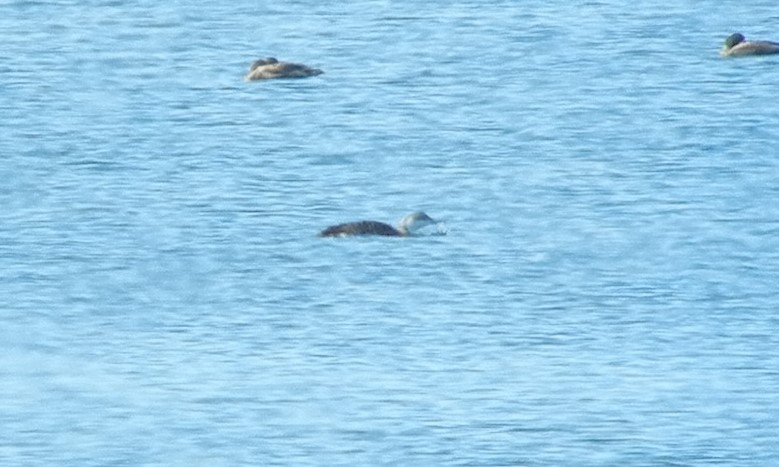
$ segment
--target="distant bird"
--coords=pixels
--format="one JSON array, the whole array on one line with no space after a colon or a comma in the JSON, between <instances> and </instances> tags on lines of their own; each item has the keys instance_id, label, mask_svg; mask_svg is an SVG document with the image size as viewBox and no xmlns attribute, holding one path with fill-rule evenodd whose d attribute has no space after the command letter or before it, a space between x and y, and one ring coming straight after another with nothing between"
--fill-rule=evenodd
<instances>
[{"instance_id":1,"label":"distant bird","mask_svg":"<svg viewBox=\"0 0 779 467\"><path fill-rule=\"evenodd\" d=\"M400 222L397 228L385 223L374 221L362 221L339 224L327 228L318 234L322 237L355 236L366 235L393 236L406 236L411 235L420 229L437 222L423 212L415 212L404 217Z\"/></svg>"},{"instance_id":2,"label":"distant bird","mask_svg":"<svg viewBox=\"0 0 779 467\"><path fill-rule=\"evenodd\" d=\"M249 72L244 79L247 81L267 79L286 78L299 78L319 75L324 72L319 69L313 68L300 64L284 62L280 62L274 57L257 60L251 66Z\"/></svg>"},{"instance_id":3,"label":"distant bird","mask_svg":"<svg viewBox=\"0 0 779 467\"><path fill-rule=\"evenodd\" d=\"M768 41L747 41L744 35L740 33L734 33L727 37L720 53L722 57L757 55L779 54L779 43Z\"/></svg>"}]
</instances>

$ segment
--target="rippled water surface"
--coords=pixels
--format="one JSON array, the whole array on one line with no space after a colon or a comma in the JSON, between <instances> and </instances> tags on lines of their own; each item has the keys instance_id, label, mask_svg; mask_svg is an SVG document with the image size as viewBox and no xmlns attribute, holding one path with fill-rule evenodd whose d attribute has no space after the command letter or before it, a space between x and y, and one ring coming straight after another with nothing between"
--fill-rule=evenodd
<instances>
[{"instance_id":1,"label":"rippled water surface","mask_svg":"<svg viewBox=\"0 0 779 467\"><path fill-rule=\"evenodd\" d=\"M0 464L15 465L768 465L779 463L779 109L777 105L778 57L723 60L716 55L725 36L737 30L755 38L778 40L776 2L540 1L393 2L368 0L333 4L304 0L259 7L255 2L31 1L0 2L0 177L0 299ZM320 239L315 234L328 225L361 218L393 222L415 209L445 221L446 237ZM310 79L245 83L241 78L254 58L271 55L321 68L326 74Z\"/></svg>"}]
</instances>

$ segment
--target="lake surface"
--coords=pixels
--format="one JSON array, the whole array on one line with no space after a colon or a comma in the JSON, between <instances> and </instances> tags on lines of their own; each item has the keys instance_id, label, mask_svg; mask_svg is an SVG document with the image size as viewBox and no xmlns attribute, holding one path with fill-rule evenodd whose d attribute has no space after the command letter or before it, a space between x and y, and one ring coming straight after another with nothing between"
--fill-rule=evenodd
<instances>
[{"instance_id":1,"label":"lake surface","mask_svg":"<svg viewBox=\"0 0 779 467\"><path fill-rule=\"evenodd\" d=\"M726 35L738 30L753 38L778 40L776 2L663 2L357 1L331 5L305 0L268 6L240 0L232 2L5 1L0 4L0 177L0 382L0 465L557 465L602 466L779 465L779 56L724 60L717 53ZM365 218L393 222L417 209L445 222L447 236L323 239L316 236L326 225ZM254 59L270 55L324 69L325 75L307 79L244 83L242 77Z\"/></svg>"}]
</instances>

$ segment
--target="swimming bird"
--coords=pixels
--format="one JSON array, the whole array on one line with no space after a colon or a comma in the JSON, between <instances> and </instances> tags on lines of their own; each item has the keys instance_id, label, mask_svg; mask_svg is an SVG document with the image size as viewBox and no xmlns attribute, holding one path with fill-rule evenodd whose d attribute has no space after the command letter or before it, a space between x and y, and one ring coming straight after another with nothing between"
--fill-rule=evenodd
<instances>
[{"instance_id":1,"label":"swimming bird","mask_svg":"<svg viewBox=\"0 0 779 467\"><path fill-rule=\"evenodd\" d=\"M319 236L326 237L368 235L393 236L407 236L412 234L422 228L437 222L423 212L415 212L404 217L400 222L397 228L385 223L374 221L360 221L340 224L331 226L320 232Z\"/></svg>"},{"instance_id":2,"label":"swimming bird","mask_svg":"<svg viewBox=\"0 0 779 467\"><path fill-rule=\"evenodd\" d=\"M249 72L244 79L248 81L265 79L286 78L299 78L319 75L324 72L319 69L313 68L300 64L285 62L280 62L274 57L257 60L251 66Z\"/></svg>"},{"instance_id":3,"label":"swimming bird","mask_svg":"<svg viewBox=\"0 0 779 467\"><path fill-rule=\"evenodd\" d=\"M744 35L740 33L734 33L727 37L720 53L720 55L724 57L737 56L758 55L779 54L779 43L768 41L747 41Z\"/></svg>"}]
</instances>

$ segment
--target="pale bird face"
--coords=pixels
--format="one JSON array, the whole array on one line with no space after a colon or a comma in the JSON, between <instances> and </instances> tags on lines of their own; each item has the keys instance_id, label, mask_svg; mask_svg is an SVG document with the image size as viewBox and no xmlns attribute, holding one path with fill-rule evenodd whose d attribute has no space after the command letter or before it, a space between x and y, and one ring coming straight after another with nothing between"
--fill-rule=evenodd
<instances>
[{"instance_id":1,"label":"pale bird face","mask_svg":"<svg viewBox=\"0 0 779 467\"><path fill-rule=\"evenodd\" d=\"M428 226L436 223L436 221L423 212L415 212L405 217L401 222L401 226L408 230L409 232L413 232Z\"/></svg>"},{"instance_id":2,"label":"pale bird face","mask_svg":"<svg viewBox=\"0 0 779 467\"><path fill-rule=\"evenodd\" d=\"M261 66L278 63L277 59L273 57L268 57L268 58L256 60L250 67L250 71L254 71L257 68Z\"/></svg>"}]
</instances>

